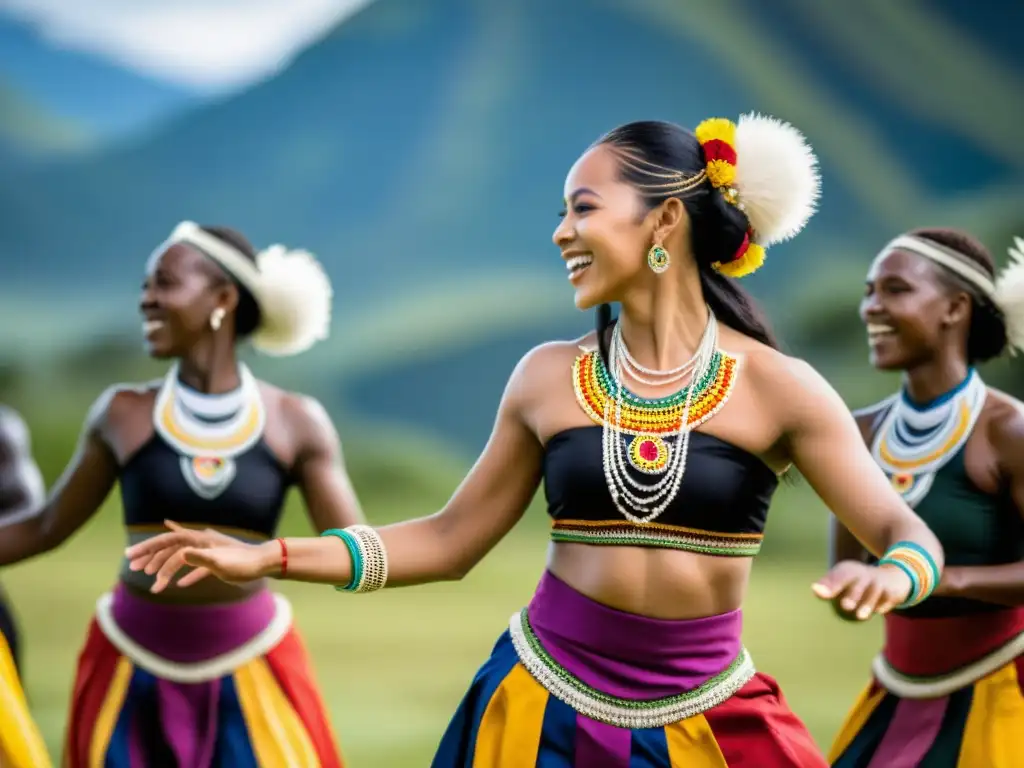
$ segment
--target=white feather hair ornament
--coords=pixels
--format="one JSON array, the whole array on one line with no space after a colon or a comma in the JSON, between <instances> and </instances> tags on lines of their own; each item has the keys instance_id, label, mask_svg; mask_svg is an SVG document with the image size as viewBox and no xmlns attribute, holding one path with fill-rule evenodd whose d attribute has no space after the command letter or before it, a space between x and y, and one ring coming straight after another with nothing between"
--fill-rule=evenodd
<instances>
[{"instance_id":1,"label":"white feather hair ornament","mask_svg":"<svg viewBox=\"0 0 1024 768\"><path fill-rule=\"evenodd\" d=\"M1009 351L1013 356L1019 351L1024 351L1024 239L1015 236L1014 243L1008 248L1009 263L1002 271L995 282L993 300L1004 315Z\"/></svg>"},{"instance_id":2,"label":"white feather hair ornament","mask_svg":"<svg viewBox=\"0 0 1024 768\"><path fill-rule=\"evenodd\" d=\"M737 193L738 203L747 216L758 244L767 247L791 238L800 232L815 212L821 191L821 181L817 158L802 133L788 123L769 116L752 113L740 117L735 129L736 173L733 185Z\"/></svg>"},{"instance_id":3,"label":"white feather hair ornament","mask_svg":"<svg viewBox=\"0 0 1024 768\"><path fill-rule=\"evenodd\" d=\"M327 338L329 334L333 293L329 278L321 266L309 252L302 250L289 251L284 245L273 245L257 254L256 262L259 273L259 286L257 298L261 313L260 325L250 338L253 347L264 354L282 356L297 354L311 348L316 342Z\"/></svg>"}]
</instances>

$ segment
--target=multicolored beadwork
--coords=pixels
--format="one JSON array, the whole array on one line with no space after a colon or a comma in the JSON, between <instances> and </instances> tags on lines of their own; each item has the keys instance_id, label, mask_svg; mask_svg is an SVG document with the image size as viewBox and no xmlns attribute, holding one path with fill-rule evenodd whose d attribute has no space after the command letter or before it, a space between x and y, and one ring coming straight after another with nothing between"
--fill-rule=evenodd
<instances>
[{"instance_id":1,"label":"multicolored beadwork","mask_svg":"<svg viewBox=\"0 0 1024 768\"><path fill-rule=\"evenodd\" d=\"M631 465L639 471L649 474L658 474L664 471L669 459L670 449L666 441L656 435L637 435L630 443L628 456Z\"/></svg>"},{"instance_id":2,"label":"multicolored beadwork","mask_svg":"<svg viewBox=\"0 0 1024 768\"><path fill-rule=\"evenodd\" d=\"M679 433L686 399L691 384L672 395L662 398L642 398L623 388L622 392L623 400L620 422L615 426L619 432L636 436L667 436ZM614 400L619 396L619 387L610 374L597 350L578 355L573 365L573 382L577 401L589 418L597 424L603 424L607 407L610 400L614 412ZM716 414L725 404L731 393L740 363L739 359L717 350L705 373L696 383L686 424L690 430L695 429Z\"/></svg>"},{"instance_id":3,"label":"multicolored beadwork","mask_svg":"<svg viewBox=\"0 0 1024 768\"><path fill-rule=\"evenodd\" d=\"M964 381L957 387L926 406L913 403L905 391L893 397L887 413L874 438L871 448L874 459L889 477L893 487L910 506L914 506L928 495L937 471L959 452L969 438L986 402L987 388L975 370L971 369Z\"/></svg>"},{"instance_id":4,"label":"multicolored beadwork","mask_svg":"<svg viewBox=\"0 0 1024 768\"><path fill-rule=\"evenodd\" d=\"M724 670L692 690L679 694L651 700L635 700L618 697L593 688L558 663L543 646L530 624L527 609L523 609L510 617L509 633L516 652L522 664L534 679L553 696L567 704L578 713L596 721L622 728L658 728L702 713L727 700L744 686L756 674L753 663L745 648L741 649L736 659Z\"/></svg>"},{"instance_id":5,"label":"multicolored beadwork","mask_svg":"<svg viewBox=\"0 0 1024 768\"><path fill-rule=\"evenodd\" d=\"M912 589L906 601L897 607L904 608L916 605L923 601L932 593L939 582L941 575L934 558L921 545L908 541L900 541L890 547L879 561L879 566L888 564L898 567L907 574L912 583Z\"/></svg>"},{"instance_id":6,"label":"multicolored beadwork","mask_svg":"<svg viewBox=\"0 0 1024 768\"><path fill-rule=\"evenodd\" d=\"M550 539L555 542L597 545L612 545L635 546L673 549L715 556L752 557L759 553L763 540L763 534L757 533L728 534L659 523L637 523L630 521L597 521L558 519L553 522Z\"/></svg>"},{"instance_id":7,"label":"multicolored beadwork","mask_svg":"<svg viewBox=\"0 0 1024 768\"><path fill-rule=\"evenodd\" d=\"M664 472L669 463L672 447L665 438L678 436L690 384L672 395L662 398L641 398L623 388L621 421L617 426L618 432L633 436L627 454L630 465L639 472L652 475ZM689 410L688 427L694 429L717 413L729 397L739 364L738 359L717 350L706 372L696 384ZM598 424L603 424L606 406L618 397L619 389L597 351L579 356L574 362L573 378L577 401L590 418Z\"/></svg>"},{"instance_id":8,"label":"multicolored beadwork","mask_svg":"<svg viewBox=\"0 0 1024 768\"><path fill-rule=\"evenodd\" d=\"M157 395L153 411L154 428L164 441L179 454L180 469L191 490L202 499L214 499L230 486L236 475L235 457L250 449L262 436L266 420L266 413L257 380L243 363L238 366L240 386L232 392L220 394L197 393L182 384L179 377L179 364L175 363L169 371Z\"/></svg>"}]
</instances>

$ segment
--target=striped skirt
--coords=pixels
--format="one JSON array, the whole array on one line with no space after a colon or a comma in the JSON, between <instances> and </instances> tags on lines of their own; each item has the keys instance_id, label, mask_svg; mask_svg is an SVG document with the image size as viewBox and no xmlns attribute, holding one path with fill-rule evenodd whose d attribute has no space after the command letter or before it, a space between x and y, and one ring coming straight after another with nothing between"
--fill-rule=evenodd
<instances>
[{"instance_id":1,"label":"striped skirt","mask_svg":"<svg viewBox=\"0 0 1024 768\"><path fill-rule=\"evenodd\" d=\"M254 768L272 766L295 768L341 768L342 761L327 714L313 678L305 650L291 623L290 606L283 597L264 591L237 603L208 606L172 606L146 601L119 586L113 594L102 597L79 659L66 734L64 768L146 768L157 765L177 765L192 768Z\"/></svg>"},{"instance_id":2,"label":"striped skirt","mask_svg":"<svg viewBox=\"0 0 1024 768\"><path fill-rule=\"evenodd\" d=\"M0 767L5 768L50 768L52 763L40 733L30 714L27 702L10 648L5 637L0 634Z\"/></svg>"},{"instance_id":3,"label":"striped skirt","mask_svg":"<svg viewBox=\"0 0 1024 768\"><path fill-rule=\"evenodd\" d=\"M756 672L739 641L740 611L692 621L662 621L625 613L593 602L546 572L529 607L514 616L453 717L433 760L433 768L592 768L825 768L826 762L802 724L788 708L774 679Z\"/></svg>"},{"instance_id":4,"label":"striped skirt","mask_svg":"<svg viewBox=\"0 0 1024 768\"><path fill-rule=\"evenodd\" d=\"M886 617L886 649L873 661L874 676L848 715L830 751L830 763L835 768L1019 768L1024 762L1024 612L1016 610L949 618L909 618L891 615Z\"/></svg>"}]
</instances>

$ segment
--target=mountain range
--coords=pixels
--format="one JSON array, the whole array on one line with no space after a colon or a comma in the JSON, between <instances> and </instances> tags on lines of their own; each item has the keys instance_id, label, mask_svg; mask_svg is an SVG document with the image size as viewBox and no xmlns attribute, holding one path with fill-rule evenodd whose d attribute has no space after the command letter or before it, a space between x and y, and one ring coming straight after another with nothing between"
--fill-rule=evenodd
<instances>
[{"instance_id":1,"label":"mountain range","mask_svg":"<svg viewBox=\"0 0 1024 768\"><path fill-rule=\"evenodd\" d=\"M139 74L93 54L56 45L48 41L30 24L10 17L0 16L0 79L34 108L75 126L83 132L98 139L119 138L144 129L175 112L185 110L201 101L199 97L180 87Z\"/></svg>"},{"instance_id":2,"label":"mountain range","mask_svg":"<svg viewBox=\"0 0 1024 768\"><path fill-rule=\"evenodd\" d=\"M0 301L20 317L54 301L97 320L65 329L67 344L102 327L126 327L144 258L181 218L238 226L260 245L280 242L311 249L321 258L335 285L337 325L332 342L293 369L369 414L449 429L476 446L486 435L500 387L516 359L532 342L581 332L591 321L574 313L563 269L551 244L565 171L587 144L612 126L631 119L662 118L692 126L705 117L761 110L792 122L804 131L820 156L825 190L820 212L802 236L771 251L769 265L747 283L782 314L818 279L837 271L857 275L878 245L903 228L936 222L971 227L997 249L1024 219L1024 144L1019 143L1019 96L1024 85L1019 45L996 19L1010 13L999 0L982 0L966 15L955 0L922 3L718 0L714 3L673 0L432 0L376 0L309 47L279 74L229 98L178 110L145 133L81 155L14 169L0 180ZM182 95L153 93L151 103L169 104Z\"/></svg>"}]
</instances>

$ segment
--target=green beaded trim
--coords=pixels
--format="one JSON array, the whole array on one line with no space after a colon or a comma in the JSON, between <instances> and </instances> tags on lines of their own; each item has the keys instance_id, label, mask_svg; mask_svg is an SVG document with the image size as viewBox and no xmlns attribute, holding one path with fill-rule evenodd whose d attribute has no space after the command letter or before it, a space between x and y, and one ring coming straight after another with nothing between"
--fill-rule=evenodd
<instances>
[{"instance_id":1,"label":"green beaded trim","mask_svg":"<svg viewBox=\"0 0 1024 768\"><path fill-rule=\"evenodd\" d=\"M352 578L348 585L341 586L336 584L335 589L339 591L355 591L358 587L362 578L363 566L363 555L360 547L353 534L345 530L333 528L323 531L319 536L335 536L343 541L349 551L352 561Z\"/></svg>"},{"instance_id":2,"label":"green beaded trim","mask_svg":"<svg viewBox=\"0 0 1024 768\"><path fill-rule=\"evenodd\" d=\"M678 407L683 404L693 383L670 395L660 398L640 398L625 387L621 387L624 403L647 410L670 409ZM610 374L601 356L596 354L594 362L594 369L598 382L609 398L614 399L618 397L620 387ZM719 350L714 353L711 363L697 383L694 395L695 400L708 390L717 377L723 361L723 353Z\"/></svg>"},{"instance_id":3,"label":"green beaded trim","mask_svg":"<svg viewBox=\"0 0 1024 768\"><path fill-rule=\"evenodd\" d=\"M634 728L648 728L661 727L704 712L727 700L748 682L755 674L753 664L745 648L725 670L691 691L667 697L648 700L634 700L617 697L594 689L557 663L543 647L529 622L528 612L525 608L511 617L509 628L510 634L519 659L530 674L551 694L585 716L617 727Z\"/></svg>"},{"instance_id":4,"label":"green beaded trim","mask_svg":"<svg viewBox=\"0 0 1024 768\"><path fill-rule=\"evenodd\" d=\"M689 536L673 536L672 534L649 532L633 529L627 529L620 532L613 530L576 530L556 527L551 530L551 540L558 543L579 543L595 545L641 546L672 549L709 555L743 557L755 557L761 549L761 540L719 538L710 533L707 537Z\"/></svg>"}]
</instances>

